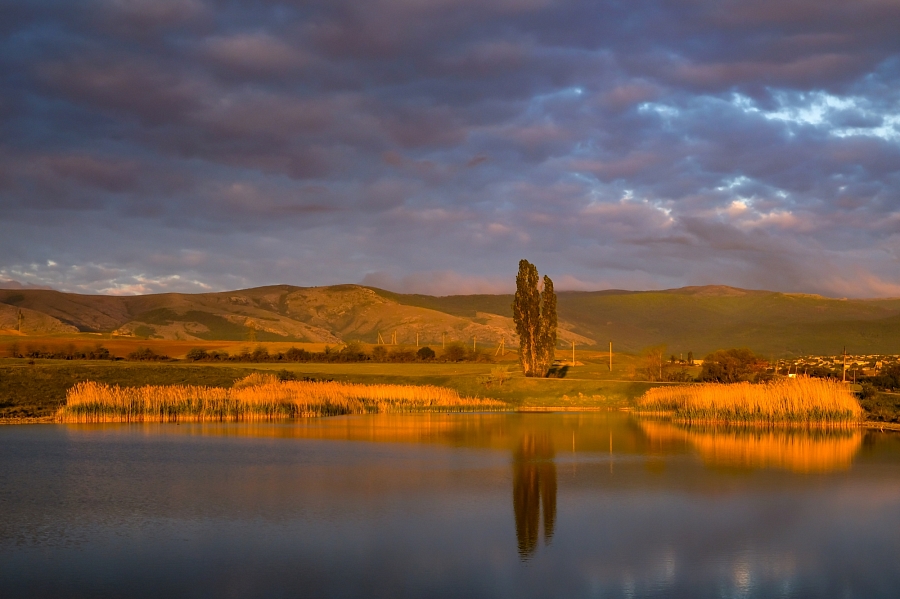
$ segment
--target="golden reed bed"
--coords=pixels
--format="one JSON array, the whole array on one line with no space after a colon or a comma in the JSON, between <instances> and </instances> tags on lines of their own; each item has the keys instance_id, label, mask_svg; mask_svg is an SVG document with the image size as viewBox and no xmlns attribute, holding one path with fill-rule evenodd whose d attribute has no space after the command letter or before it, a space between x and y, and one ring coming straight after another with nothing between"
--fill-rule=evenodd
<instances>
[{"instance_id":1,"label":"golden reed bed","mask_svg":"<svg viewBox=\"0 0 900 599\"><path fill-rule=\"evenodd\" d=\"M255 374L238 382L231 388L178 385L123 388L92 382L79 383L68 391L65 405L57 412L57 420L64 422L243 421L276 420L304 417L382 412L446 411L497 411L509 409L507 404L496 400L462 397L452 390L434 386L390 385L368 385L333 382L279 381L273 376Z\"/></svg>"},{"instance_id":2,"label":"golden reed bed","mask_svg":"<svg viewBox=\"0 0 900 599\"><path fill-rule=\"evenodd\" d=\"M734 384L705 384L651 388L639 400L639 409L643 411L671 413L675 419L690 422L730 422L743 423L766 422L785 422L807 424L851 424L860 422L863 418L863 412L858 402L846 384L836 381L806 377L798 377L761 384L740 383Z\"/></svg>"}]
</instances>

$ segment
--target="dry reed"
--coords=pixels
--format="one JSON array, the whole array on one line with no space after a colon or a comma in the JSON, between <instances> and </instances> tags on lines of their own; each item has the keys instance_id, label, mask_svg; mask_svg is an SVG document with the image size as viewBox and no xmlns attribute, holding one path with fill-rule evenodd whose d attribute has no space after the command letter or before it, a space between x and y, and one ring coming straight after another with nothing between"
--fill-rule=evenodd
<instances>
[{"instance_id":1,"label":"dry reed","mask_svg":"<svg viewBox=\"0 0 900 599\"><path fill-rule=\"evenodd\" d=\"M668 387L659 387L648 390L639 400L640 410L671 413L677 420L692 422L733 422L742 423L765 422L784 422L810 424L845 424L856 423L862 420L863 412L857 400L845 384L835 381L806 377L798 377L761 384L740 383L734 384L720 384L714 383Z\"/></svg>"},{"instance_id":2,"label":"dry reed","mask_svg":"<svg viewBox=\"0 0 900 599\"><path fill-rule=\"evenodd\" d=\"M226 421L278 420L304 417L382 412L451 411L499 411L509 409L508 404L496 400L461 397L454 390L433 386L393 385L367 385L335 382L279 381L272 375L251 375L229 388L178 385L166 386L147 386L126 388L87 381L76 385L68 391L65 405L57 412L57 419L66 422Z\"/></svg>"}]
</instances>

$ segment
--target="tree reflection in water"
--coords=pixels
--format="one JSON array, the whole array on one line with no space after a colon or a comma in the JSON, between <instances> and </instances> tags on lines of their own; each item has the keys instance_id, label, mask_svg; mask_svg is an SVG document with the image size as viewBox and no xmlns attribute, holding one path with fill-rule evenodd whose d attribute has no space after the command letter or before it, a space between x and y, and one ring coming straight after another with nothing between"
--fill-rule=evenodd
<instances>
[{"instance_id":1,"label":"tree reflection in water","mask_svg":"<svg viewBox=\"0 0 900 599\"><path fill-rule=\"evenodd\" d=\"M527 434L522 439L514 455L513 468L513 502L519 555L524 561L532 556L537 548L541 518L541 508L543 505L543 536L545 544L549 544L553 535L556 513L557 479L553 445L549 435Z\"/></svg>"}]
</instances>

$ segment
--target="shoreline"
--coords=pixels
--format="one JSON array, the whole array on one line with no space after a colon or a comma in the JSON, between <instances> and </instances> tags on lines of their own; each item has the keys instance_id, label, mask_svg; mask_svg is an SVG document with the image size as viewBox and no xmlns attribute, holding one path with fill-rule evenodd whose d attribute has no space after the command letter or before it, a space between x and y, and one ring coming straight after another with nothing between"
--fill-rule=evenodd
<instances>
[{"instance_id":1,"label":"shoreline","mask_svg":"<svg viewBox=\"0 0 900 599\"><path fill-rule=\"evenodd\" d=\"M511 410L502 410L494 413L546 413L563 412L567 413L615 411L631 411L617 408L599 407L540 406L518 408ZM900 432L900 423L881 422L868 420L852 424L841 424L837 423L839 428L852 428L856 427L884 432ZM66 424L66 422L59 420L54 416L44 416L42 417L0 418L0 426L7 425L48 424ZM749 423L731 423L724 422L716 424L740 427ZM428 413L477 413L475 412L460 412L435 410ZM118 422L99 422L99 424L127 424L128 422L120 421ZM329 416L311 416L293 420L305 420L309 418L325 418ZM168 420L144 420L140 422L171 422ZM768 422L763 424L770 426L791 423L774 423ZM235 420L230 422L251 422L243 420ZM830 428L835 425L827 425L820 428ZM694 424L711 424L694 422ZM404 413L417 413L413 411ZM660 413L655 414L658 418ZM644 414L650 416L649 412Z\"/></svg>"}]
</instances>

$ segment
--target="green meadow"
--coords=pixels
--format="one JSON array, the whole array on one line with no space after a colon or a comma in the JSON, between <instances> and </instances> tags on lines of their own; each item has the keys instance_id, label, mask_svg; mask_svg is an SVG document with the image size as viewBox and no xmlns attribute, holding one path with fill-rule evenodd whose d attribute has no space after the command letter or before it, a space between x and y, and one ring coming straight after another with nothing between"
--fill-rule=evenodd
<instances>
[{"instance_id":1,"label":"green meadow","mask_svg":"<svg viewBox=\"0 0 900 599\"><path fill-rule=\"evenodd\" d=\"M629 408L649 388L659 384L635 380L635 357L616 354L611 372L607 356L596 352L577 352L577 365L568 369L564 378L524 378L512 353L494 363L267 363L256 364L163 362L153 363L131 362L42 360L0 359L0 418L49 418L65 400L66 391L77 383L89 380L127 387L147 385L185 384L228 387L235 381L253 372L274 373L289 377L371 384L433 385L450 388L465 396L499 399L521 409L563 408L580 409L610 409Z\"/></svg>"}]
</instances>

